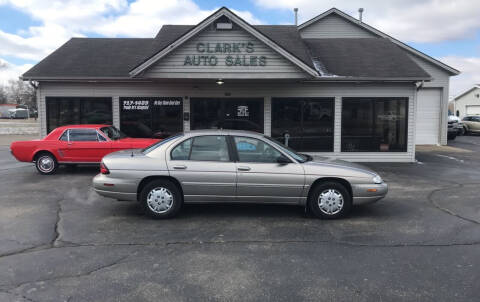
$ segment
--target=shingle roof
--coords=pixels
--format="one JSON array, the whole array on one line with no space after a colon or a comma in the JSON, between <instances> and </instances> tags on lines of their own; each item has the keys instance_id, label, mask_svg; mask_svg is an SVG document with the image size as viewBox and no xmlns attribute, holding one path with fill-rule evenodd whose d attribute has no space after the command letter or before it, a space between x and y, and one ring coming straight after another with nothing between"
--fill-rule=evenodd
<instances>
[{"instance_id":1,"label":"shingle roof","mask_svg":"<svg viewBox=\"0 0 480 302\"><path fill-rule=\"evenodd\" d=\"M153 39L131 38L72 38L59 48L29 70L22 76L25 78L43 78L47 77L70 78L74 77L87 78L92 78L129 77L129 71L142 59L147 55L151 48Z\"/></svg>"},{"instance_id":2,"label":"shingle roof","mask_svg":"<svg viewBox=\"0 0 480 302\"><path fill-rule=\"evenodd\" d=\"M420 67L401 49L396 45L387 39L383 38L325 38L323 39L306 39L305 41L310 50L315 61L319 61L323 68L323 74L330 75L365 78L430 78L430 75Z\"/></svg>"},{"instance_id":3,"label":"shingle roof","mask_svg":"<svg viewBox=\"0 0 480 302\"><path fill-rule=\"evenodd\" d=\"M255 25L253 27L293 55L299 59L304 63L313 68L314 66L308 50L304 43L296 26L284 25Z\"/></svg>"},{"instance_id":4,"label":"shingle roof","mask_svg":"<svg viewBox=\"0 0 480 302\"><path fill-rule=\"evenodd\" d=\"M322 75L330 75L366 78L430 78L430 75L421 68L402 50L388 39L380 38L340 39L314 39L302 40L295 26L279 25L256 25L256 29L290 53L309 66L317 68ZM36 65L22 76L26 79L57 78L130 78L129 72L134 68L147 60L193 28L193 25L164 25L154 39L120 38L73 38Z\"/></svg>"}]
</instances>

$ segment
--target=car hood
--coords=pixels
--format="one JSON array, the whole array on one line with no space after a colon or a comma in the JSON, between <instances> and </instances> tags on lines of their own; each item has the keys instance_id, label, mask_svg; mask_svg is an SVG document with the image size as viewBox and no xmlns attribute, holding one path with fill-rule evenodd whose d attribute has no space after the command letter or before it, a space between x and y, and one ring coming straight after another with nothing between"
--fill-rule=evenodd
<instances>
[{"instance_id":1,"label":"car hood","mask_svg":"<svg viewBox=\"0 0 480 302\"><path fill-rule=\"evenodd\" d=\"M323 166L327 165L328 166L335 166L341 168L347 168L356 170L360 170L361 172L365 172L373 175L377 175L378 174L371 169L370 168L363 165L346 161L342 160L324 157L320 157L322 158L316 158L315 160L306 162L305 161L304 165L314 167Z\"/></svg>"}]
</instances>

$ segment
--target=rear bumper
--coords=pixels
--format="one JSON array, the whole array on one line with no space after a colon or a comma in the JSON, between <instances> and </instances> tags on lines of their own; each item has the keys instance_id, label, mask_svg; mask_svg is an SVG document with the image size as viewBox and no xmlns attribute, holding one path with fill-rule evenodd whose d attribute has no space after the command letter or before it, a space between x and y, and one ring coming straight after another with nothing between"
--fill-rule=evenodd
<instances>
[{"instance_id":1,"label":"rear bumper","mask_svg":"<svg viewBox=\"0 0 480 302\"><path fill-rule=\"evenodd\" d=\"M362 184L352 185L353 199L353 205L367 204L375 202L383 198L387 195L388 191L388 186L385 182L380 184Z\"/></svg>"},{"instance_id":2,"label":"rear bumper","mask_svg":"<svg viewBox=\"0 0 480 302\"><path fill-rule=\"evenodd\" d=\"M137 201L137 194L136 192L137 184L135 181L124 179L111 178L106 175L99 174L94 177L92 182L95 191L100 195L105 197L128 201Z\"/></svg>"}]
</instances>

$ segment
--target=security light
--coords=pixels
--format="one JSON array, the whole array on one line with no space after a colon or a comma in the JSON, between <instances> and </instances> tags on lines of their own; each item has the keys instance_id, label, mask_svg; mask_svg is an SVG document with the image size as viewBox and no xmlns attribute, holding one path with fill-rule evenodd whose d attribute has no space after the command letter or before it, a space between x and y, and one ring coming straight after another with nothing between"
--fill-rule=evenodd
<instances>
[{"instance_id":1,"label":"security light","mask_svg":"<svg viewBox=\"0 0 480 302\"><path fill-rule=\"evenodd\" d=\"M215 82L219 85L223 85L224 83L225 82L221 79L219 79Z\"/></svg>"}]
</instances>

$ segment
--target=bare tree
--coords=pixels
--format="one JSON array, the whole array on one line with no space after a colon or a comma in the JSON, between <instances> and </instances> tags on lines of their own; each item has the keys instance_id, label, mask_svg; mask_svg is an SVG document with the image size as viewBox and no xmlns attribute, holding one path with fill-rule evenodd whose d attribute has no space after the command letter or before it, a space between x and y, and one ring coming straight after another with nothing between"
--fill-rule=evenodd
<instances>
[{"instance_id":1,"label":"bare tree","mask_svg":"<svg viewBox=\"0 0 480 302\"><path fill-rule=\"evenodd\" d=\"M8 100L7 93L5 87L2 85L0 85L0 104L6 104Z\"/></svg>"},{"instance_id":2,"label":"bare tree","mask_svg":"<svg viewBox=\"0 0 480 302\"><path fill-rule=\"evenodd\" d=\"M7 92L10 102L15 103L21 105L26 105L30 108L36 108L35 91L33 87L29 84L19 79L17 80L9 80L6 88Z\"/></svg>"}]
</instances>

